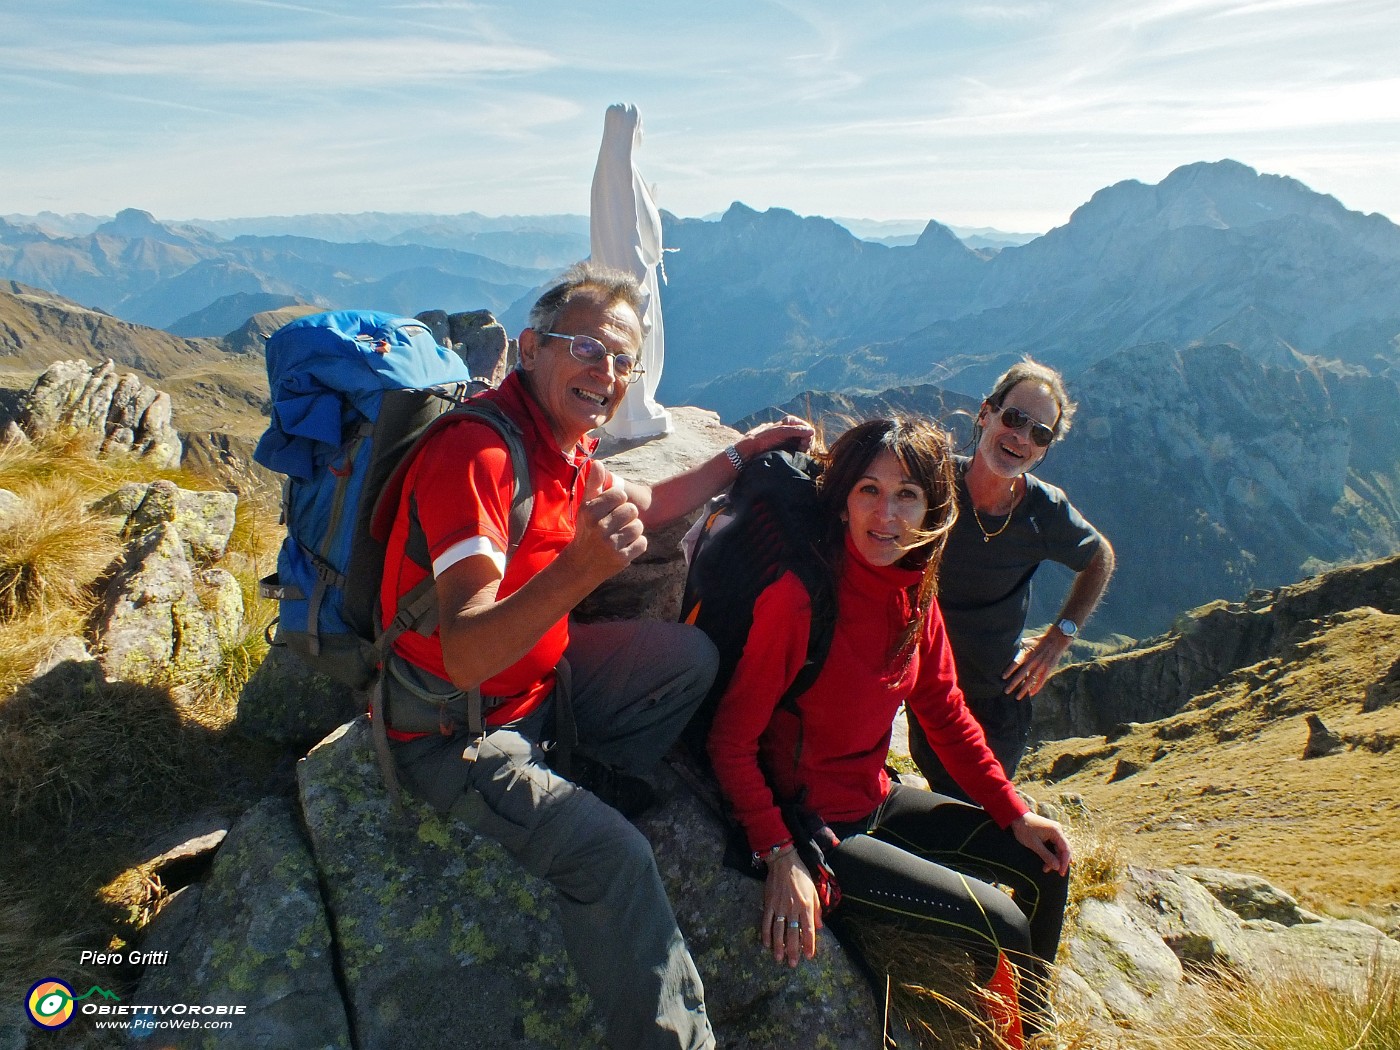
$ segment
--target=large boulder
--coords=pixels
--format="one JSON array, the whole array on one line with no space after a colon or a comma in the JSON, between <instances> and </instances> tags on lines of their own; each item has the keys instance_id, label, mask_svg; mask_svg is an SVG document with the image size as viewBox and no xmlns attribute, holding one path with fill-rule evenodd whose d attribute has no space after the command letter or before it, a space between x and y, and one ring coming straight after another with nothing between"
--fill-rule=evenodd
<instances>
[{"instance_id":1,"label":"large boulder","mask_svg":"<svg viewBox=\"0 0 1400 1050\"><path fill-rule=\"evenodd\" d=\"M251 809L230 832L219 851L207 882L181 891L153 923L143 946L148 958L165 960L144 970L135 1002L156 1004L191 1003L212 1006L242 1006L245 1010L226 1031L187 1033L188 1042L162 1041L161 1046L197 1046L205 1050L263 1047L349 1050L352 1045L348 1020L336 979L333 943L322 901L318 874L291 804L281 799L269 799Z\"/></svg>"},{"instance_id":2,"label":"large boulder","mask_svg":"<svg viewBox=\"0 0 1400 1050\"><path fill-rule=\"evenodd\" d=\"M1180 871L1132 868L1127 872L1122 894L1130 913L1159 936L1183 964L1203 969L1242 971L1254 962L1240 919L1221 904L1198 882Z\"/></svg>"},{"instance_id":3,"label":"large boulder","mask_svg":"<svg viewBox=\"0 0 1400 1050\"><path fill-rule=\"evenodd\" d=\"M1074 931L1067 945L1067 964L1093 993L1113 1020L1148 1024L1165 1019L1176 1006L1184 977L1181 962L1153 929L1133 915L1130 909L1119 902L1091 898L1081 902Z\"/></svg>"},{"instance_id":4,"label":"large boulder","mask_svg":"<svg viewBox=\"0 0 1400 1050\"><path fill-rule=\"evenodd\" d=\"M1180 869L1181 873L1198 883L1226 908L1243 920L1261 920L1285 926L1321 921L1319 916L1302 908L1294 897L1256 875L1237 873L1204 866L1187 866Z\"/></svg>"},{"instance_id":5,"label":"large boulder","mask_svg":"<svg viewBox=\"0 0 1400 1050\"><path fill-rule=\"evenodd\" d=\"M565 956L553 893L545 884L523 873L498 845L407 800L407 817L394 816L373 759L366 721L360 719L332 735L303 760L298 770L302 808L335 929L350 1014L361 1050L402 1045L403 1024L413 1024L415 1046L460 1046L462 1032L490 1032L493 1049L602 1048L585 993ZM786 1046L792 1032L821 1032L831 1048L868 1046L879 1030L870 991L834 939L824 932L817 961L794 970L775 966L758 943L753 924L759 908L760 885L720 865L722 833L717 822L671 772L663 768L658 784L663 801L659 814L642 822L704 982L708 1009L724 1047L759 1048Z\"/></svg>"},{"instance_id":6,"label":"large boulder","mask_svg":"<svg viewBox=\"0 0 1400 1050\"><path fill-rule=\"evenodd\" d=\"M1374 975L1400 972L1400 945L1371 925L1352 920L1329 920L1286 926L1264 920L1248 920L1243 925L1244 938L1262 970L1291 977L1302 977L1344 995L1355 995Z\"/></svg>"},{"instance_id":7,"label":"large boulder","mask_svg":"<svg viewBox=\"0 0 1400 1050\"><path fill-rule=\"evenodd\" d=\"M621 573L601 585L576 610L582 620L649 618L675 621L680 611L686 568L680 542L692 522L689 517L648 533L648 550ZM683 406L670 409L674 429L668 434L638 441L604 437L597 454L611 472L630 480L651 484L707 462L740 437L739 433L721 423L715 412Z\"/></svg>"},{"instance_id":8,"label":"large boulder","mask_svg":"<svg viewBox=\"0 0 1400 1050\"><path fill-rule=\"evenodd\" d=\"M161 521L130 544L119 567L109 582L97 627L101 662L108 678L142 682L205 672L220 663L224 641L239 634L243 613L241 592L222 569L201 585L187 557L186 548L174 523Z\"/></svg>"},{"instance_id":9,"label":"large boulder","mask_svg":"<svg viewBox=\"0 0 1400 1050\"><path fill-rule=\"evenodd\" d=\"M487 309L449 314L439 309L420 312L415 318L427 324L438 343L452 350L467 363L472 377L483 381L492 386L498 386L513 365L511 341L505 329Z\"/></svg>"},{"instance_id":10,"label":"large boulder","mask_svg":"<svg viewBox=\"0 0 1400 1050\"><path fill-rule=\"evenodd\" d=\"M325 736L367 709L368 697L315 670L288 647L273 646L246 684L239 698L236 721L239 730L268 741L291 746L297 755L302 754Z\"/></svg>"},{"instance_id":11,"label":"large boulder","mask_svg":"<svg viewBox=\"0 0 1400 1050\"><path fill-rule=\"evenodd\" d=\"M127 483L94 505L94 510L125 519L123 534L126 539L137 539L162 522L169 522L175 525L192 561L206 566L217 560L226 552L235 524L238 498L235 493L222 491L193 491L183 489L164 479L149 483Z\"/></svg>"}]
</instances>

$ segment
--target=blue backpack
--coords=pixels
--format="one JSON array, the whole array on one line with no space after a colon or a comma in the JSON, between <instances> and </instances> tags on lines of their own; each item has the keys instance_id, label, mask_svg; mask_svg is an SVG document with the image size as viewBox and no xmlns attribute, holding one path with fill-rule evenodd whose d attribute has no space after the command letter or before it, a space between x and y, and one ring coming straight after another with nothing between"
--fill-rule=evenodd
<instances>
[{"instance_id":1,"label":"blue backpack","mask_svg":"<svg viewBox=\"0 0 1400 1050\"><path fill-rule=\"evenodd\" d=\"M470 398L489 384L472 376L464 360L438 344L424 322L375 311L343 311L305 316L274 332L266 342L266 360L272 399L271 421L253 456L258 463L286 476L281 509L288 534L279 553L277 572L261 581L261 593L280 602L274 644L286 645L317 671L355 689L368 689L374 682L382 655L404 629L431 633L437 618L431 576L402 600L387 631L379 624L379 596L387 535L382 522L392 522L404 474L420 441L449 414L466 415L492 425L505 441L516 473L511 519L512 547L518 542L533 506L528 464L518 427L492 404Z\"/></svg>"}]
</instances>

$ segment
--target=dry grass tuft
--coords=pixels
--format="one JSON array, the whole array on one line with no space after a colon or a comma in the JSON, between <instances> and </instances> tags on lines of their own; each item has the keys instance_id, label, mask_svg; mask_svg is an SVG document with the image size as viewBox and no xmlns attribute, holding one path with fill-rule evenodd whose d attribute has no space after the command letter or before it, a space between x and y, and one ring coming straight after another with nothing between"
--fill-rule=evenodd
<instances>
[{"instance_id":1,"label":"dry grass tuft","mask_svg":"<svg viewBox=\"0 0 1400 1050\"><path fill-rule=\"evenodd\" d=\"M92 946L92 942L72 933L55 930L51 922L6 882L0 882L0 998L8 1005L22 1002L25 994L35 981L54 974L63 974L70 983L82 983L97 976L96 971L76 966L81 949Z\"/></svg>"},{"instance_id":2,"label":"dry grass tuft","mask_svg":"<svg viewBox=\"0 0 1400 1050\"><path fill-rule=\"evenodd\" d=\"M185 705L192 718L209 728L224 728L233 723L239 699L249 680L267 656L270 647L266 636L275 614L275 603L263 603L274 605L272 613L253 607L253 616L247 618L244 634L238 641L222 648L219 662L193 681L184 692L187 698Z\"/></svg>"},{"instance_id":3,"label":"dry grass tuft","mask_svg":"<svg viewBox=\"0 0 1400 1050\"><path fill-rule=\"evenodd\" d=\"M1400 971L1374 963L1363 980L1346 992L1339 992L1302 965L1277 972L1254 984L1222 974L1206 983L1202 1006L1177 1018L1169 1030L1143 1034L1140 1045L1155 1050L1400 1050Z\"/></svg>"},{"instance_id":4,"label":"dry grass tuft","mask_svg":"<svg viewBox=\"0 0 1400 1050\"><path fill-rule=\"evenodd\" d=\"M1089 899L1110 900L1115 897L1129 864L1127 852L1121 837L1114 829L1106 827L1090 816L1073 820L1068 829L1073 851L1073 861L1069 894L1069 906L1072 915L1080 902Z\"/></svg>"},{"instance_id":5,"label":"dry grass tuft","mask_svg":"<svg viewBox=\"0 0 1400 1050\"><path fill-rule=\"evenodd\" d=\"M122 549L115 521L89 511L90 495L79 480L55 477L44 484L15 489L23 504L0 523L0 622L11 621L31 613L50 614L66 610L81 618L94 604L91 584L113 561Z\"/></svg>"},{"instance_id":6,"label":"dry grass tuft","mask_svg":"<svg viewBox=\"0 0 1400 1050\"><path fill-rule=\"evenodd\" d=\"M901 1047L912 1045L927 1049L951 1047L986 1050L1007 1050L1007 1046L992 1026L980 1004L983 992L976 984L973 965L966 952L945 938L906 930L878 921L849 921L845 928L849 939L871 970L886 977L885 1009L889 1029Z\"/></svg>"},{"instance_id":7,"label":"dry grass tuft","mask_svg":"<svg viewBox=\"0 0 1400 1050\"><path fill-rule=\"evenodd\" d=\"M66 663L17 691L0 708L0 791L11 818L23 826L54 829L88 821L130 806L161 809L178 808L186 797L200 788L198 771L207 759L208 733L184 718L169 688L125 682L104 682L95 664Z\"/></svg>"},{"instance_id":8,"label":"dry grass tuft","mask_svg":"<svg viewBox=\"0 0 1400 1050\"><path fill-rule=\"evenodd\" d=\"M44 611L27 611L9 622L0 623L0 712L6 699L21 684L31 678L37 666L48 659L59 641L82 636L84 625L83 615L70 609Z\"/></svg>"}]
</instances>

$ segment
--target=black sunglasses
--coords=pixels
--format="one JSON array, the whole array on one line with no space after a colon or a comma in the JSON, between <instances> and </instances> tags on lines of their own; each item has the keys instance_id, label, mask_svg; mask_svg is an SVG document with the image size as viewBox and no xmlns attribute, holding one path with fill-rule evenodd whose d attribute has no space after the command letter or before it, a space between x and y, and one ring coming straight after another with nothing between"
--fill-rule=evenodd
<instances>
[{"instance_id":1,"label":"black sunglasses","mask_svg":"<svg viewBox=\"0 0 1400 1050\"><path fill-rule=\"evenodd\" d=\"M1002 424L1010 430L1019 430L1030 424L1029 436L1031 440L1037 447L1044 448L1048 447L1054 439L1055 435L1051 427L1037 421L1016 407L1005 407L1001 412L1000 417Z\"/></svg>"}]
</instances>

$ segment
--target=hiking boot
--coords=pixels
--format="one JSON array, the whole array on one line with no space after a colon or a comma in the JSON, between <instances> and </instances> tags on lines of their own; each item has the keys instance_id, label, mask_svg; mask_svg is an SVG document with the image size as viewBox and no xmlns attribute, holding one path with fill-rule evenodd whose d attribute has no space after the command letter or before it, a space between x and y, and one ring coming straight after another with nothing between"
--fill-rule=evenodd
<instances>
[{"instance_id":1,"label":"hiking boot","mask_svg":"<svg viewBox=\"0 0 1400 1050\"><path fill-rule=\"evenodd\" d=\"M590 791L630 820L639 817L657 802L655 791L647 781L624 772L620 769L575 752L571 759L572 769L565 775L574 783Z\"/></svg>"}]
</instances>

